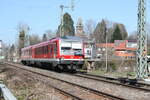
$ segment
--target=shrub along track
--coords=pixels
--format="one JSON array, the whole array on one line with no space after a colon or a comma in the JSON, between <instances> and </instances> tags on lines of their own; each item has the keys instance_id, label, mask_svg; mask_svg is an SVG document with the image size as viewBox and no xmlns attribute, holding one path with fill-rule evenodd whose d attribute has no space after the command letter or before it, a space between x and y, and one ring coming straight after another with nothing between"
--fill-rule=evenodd
<instances>
[{"instance_id":1,"label":"shrub along track","mask_svg":"<svg viewBox=\"0 0 150 100\"><path fill-rule=\"evenodd\" d=\"M76 100L125 100L125 99L118 96L113 96L113 95L98 91L91 88L90 88L76 84L68 81L62 80L63 79L53 77L49 75L47 75L44 73L37 71L31 70L29 70L33 68L27 68L21 67L21 65L8 63L4 63L10 66L11 67L23 70L27 72L33 76L35 76L41 81L45 83L50 85L50 86L54 88L58 91L59 91L65 95L66 95Z\"/></svg>"}]
</instances>

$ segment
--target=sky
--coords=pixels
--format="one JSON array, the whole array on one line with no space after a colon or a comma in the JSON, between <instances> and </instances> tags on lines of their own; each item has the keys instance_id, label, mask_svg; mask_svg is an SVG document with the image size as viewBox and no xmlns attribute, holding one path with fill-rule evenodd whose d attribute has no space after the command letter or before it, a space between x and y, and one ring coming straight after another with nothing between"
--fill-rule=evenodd
<instances>
[{"instance_id":1,"label":"sky","mask_svg":"<svg viewBox=\"0 0 150 100\"><path fill-rule=\"evenodd\" d=\"M18 27L19 23L28 24L31 29L29 33L30 34L37 34L41 36L45 31L50 30L55 31L60 23L60 5L64 5L69 6L71 2L71 0L0 0L0 40L3 40L4 43L10 44L14 43L17 39L18 33ZM137 29L137 13L138 3L137 5L138 0L74 0L75 2L75 7L73 12L69 9L64 9L64 12L69 12L71 15L73 19L75 24L76 24L78 18L80 17L82 18L84 23L88 20L91 19L95 21L97 23L101 21L102 19L106 19L110 21L115 22L121 23L125 25L128 32L129 33L131 33ZM150 23L150 0L147 0L147 22Z\"/></svg>"}]
</instances>

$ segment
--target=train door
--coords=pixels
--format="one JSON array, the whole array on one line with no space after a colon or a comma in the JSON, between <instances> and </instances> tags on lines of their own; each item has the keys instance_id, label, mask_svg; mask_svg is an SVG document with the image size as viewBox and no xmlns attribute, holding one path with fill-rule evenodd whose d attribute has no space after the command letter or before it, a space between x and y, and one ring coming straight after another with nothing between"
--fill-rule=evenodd
<instances>
[{"instance_id":1,"label":"train door","mask_svg":"<svg viewBox=\"0 0 150 100\"><path fill-rule=\"evenodd\" d=\"M54 45L50 44L50 58L53 58L53 46Z\"/></svg>"},{"instance_id":2,"label":"train door","mask_svg":"<svg viewBox=\"0 0 150 100\"><path fill-rule=\"evenodd\" d=\"M57 46L55 42L53 45L53 49L54 53L53 57L56 58L57 54Z\"/></svg>"},{"instance_id":3,"label":"train door","mask_svg":"<svg viewBox=\"0 0 150 100\"><path fill-rule=\"evenodd\" d=\"M51 43L50 46L50 58L56 58L57 54L57 47L56 43Z\"/></svg>"}]
</instances>

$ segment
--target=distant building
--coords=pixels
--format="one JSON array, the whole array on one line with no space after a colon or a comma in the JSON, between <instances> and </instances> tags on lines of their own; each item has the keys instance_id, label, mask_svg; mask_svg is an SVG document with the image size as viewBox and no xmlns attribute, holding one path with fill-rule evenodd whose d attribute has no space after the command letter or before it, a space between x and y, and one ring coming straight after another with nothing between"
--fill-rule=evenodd
<instances>
[{"instance_id":1,"label":"distant building","mask_svg":"<svg viewBox=\"0 0 150 100\"><path fill-rule=\"evenodd\" d=\"M79 18L76 25L76 31L75 35L81 37L88 37L85 35L83 22L81 18Z\"/></svg>"},{"instance_id":2,"label":"distant building","mask_svg":"<svg viewBox=\"0 0 150 100\"><path fill-rule=\"evenodd\" d=\"M101 58L105 56L106 56L106 47L107 49L107 53L109 58L111 58L109 56L112 56L114 53L114 43L106 43L108 44L104 43L96 43L97 53L97 58Z\"/></svg>"},{"instance_id":3,"label":"distant building","mask_svg":"<svg viewBox=\"0 0 150 100\"><path fill-rule=\"evenodd\" d=\"M84 41L84 48L85 58L88 59L94 59L96 56L96 47L94 42L92 41Z\"/></svg>"},{"instance_id":4,"label":"distant building","mask_svg":"<svg viewBox=\"0 0 150 100\"><path fill-rule=\"evenodd\" d=\"M113 43L106 43L108 44L104 43L98 43L96 44L97 50L97 55L105 56L106 52L106 48L107 48L108 54L108 56L115 56L127 58L135 58L136 54L137 46L137 42L132 40L115 40L115 42Z\"/></svg>"},{"instance_id":5,"label":"distant building","mask_svg":"<svg viewBox=\"0 0 150 100\"><path fill-rule=\"evenodd\" d=\"M127 57L125 58L131 57L135 57L136 55L137 46L137 42L136 41L124 40L120 41L122 40L116 40L115 43L115 54L116 56Z\"/></svg>"}]
</instances>

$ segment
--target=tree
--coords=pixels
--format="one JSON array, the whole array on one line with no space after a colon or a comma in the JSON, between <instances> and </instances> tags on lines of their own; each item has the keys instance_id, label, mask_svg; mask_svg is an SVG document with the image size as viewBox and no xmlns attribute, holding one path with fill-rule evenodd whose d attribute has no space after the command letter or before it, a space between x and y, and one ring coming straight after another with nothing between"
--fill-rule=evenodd
<instances>
[{"instance_id":1,"label":"tree","mask_svg":"<svg viewBox=\"0 0 150 100\"><path fill-rule=\"evenodd\" d=\"M95 22L91 19L90 19L86 21L85 26L85 33L88 34L93 34L94 30L96 26L96 22Z\"/></svg>"},{"instance_id":2,"label":"tree","mask_svg":"<svg viewBox=\"0 0 150 100\"><path fill-rule=\"evenodd\" d=\"M126 40L128 38L128 34L124 25L122 24L117 24L120 30L122 37L123 40Z\"/></svg>"},{"instance_id":3,"label":"tree","mask_svg":"<svg viewBox=\"0 0 150 100\"><path fill-rule=\"evenodd\" d=\"M31 45L33 45L41 42L41 40L37 34L33 34L29 36L30 44Z\"/></svg>"},{"instance_id":4,"label":"tree","mask_svg":"<svg viewBox=\"0 0 150 100\"><path fill-rule=\"evenodd\" d=\"M114 31L114 27L111 27L107 29L107 42L110 43L111 43L112 37Z\"/></svg>"},{"instance_id":5,"label":"tree","mask_svg":"<svg viewBox=\"0 0 150 100\"><path fill-rule=\"evenodd\" d=\"M12 46L10 48L10 54L13 54L15 50L15 47L13 43Z\"/></svg>"},{"instance_id":6,"label":"tree","mask_svg":"<svg viewBox=\"0 0 150 100\"><path fill-rule=\"evenodd\" d=\"M15 51L15 47L14 44L12 44L9 50L9 57L12 62L13 60Z\"/></svg>"},{"instance_id":7,"label":"tree","mask_svg":"<svg viewBox=\"0 0 150 100\"><path fill-rule=\"evenodd\" d=\"M6 61L8 59L9 49L10 48L9 45L8 45L4 43L3 42L2 54L3 54L2 57L3 55Z\"/></svg>"},{"instance_id":8,"label":"tree","mask_svg":"<svg viewBox=\"0 0 150 100\"><path fill-rule=\"evenodd\" d=\"M86 21L84 31L85 29L85 33L90 37L92 37L92 35L96 26L96 22L95 22L91 19L90 19Z\"/></svg>"},{"instance_id":9,"label":"tree","mask_svg":"<svg viewBox=\"0 0 150 100\"><path fill-rule=\"evenodd\" d=\"M95 30L94 31L94 37L96 42L99 43L105 43L106 41L106 34L107 30L105 20L102 20L101 23L98 23Z\"/></svg>"},{"instance_id":10,"label":"tree","mask_svg":"<svg viewBox=\"0 0 150 100\"><path fill-rule=\"evenodd\" d=\"M21 56L21 49L25 47L25 42L26 38L25 40L26 34L29 30L29 26L26 24L20 24L18 25L19 31L19 41L17 42L19 42L18 46L19 52L19 56Z\"/></svg>"},{"instance_id":11,"label":"tree","mask_svg":"<svg viewBox=\"0 0 150 100\"><path fill-rule=\"evenodd\" d=\"M55 37L56 37L56 32L58 31L54 32L50 31L52 30L47 30L46 32L45 30L46 37L47 35L47 40L49 40Z\"/></svg>"},{"instance_id":12,"label":"tree","mask_svg":"<svg viewBox=\"0 0 150 100\"><path fill-rule=\"evenodd\" d=\"M68 13L65 13L63 16L63 24L61 28L61 25L59 25L57 33L59 36L73 36L75 35L75 32L74 23L71 17ZM60 31L60 29L62 29L62 34ZM61 35L59 34L61 33Z\"/></svg>"},{"instance_id":13,"label":"tree","mask_svg":"<svg viewBox=\"0 0 150 100\"><path fill-rule=\"evenodd\" d=\"M43 34L42 41L47 41L48 39L47 40L47 35L45 34Z\"/></svg>"},{"instance_id":14,"label":"tree","mask_svg":"<svg viewBox=\"0 0 150 100\"><path fill-rule=\"evenodd\" d=\"M137 31L132 32L128 37L128 40L137 40Z\"/></svg>"},{"instance_id":15,"label":"tree","mask_svg":"<svg viewBox=\"0 0 150 100\"><path fill-rule=\"evenodd\" d=\"M122 40L122 35L118 25L117 25L113 33L111 41L113 44L115 40Z\"/></svg>"}]
</instances>

